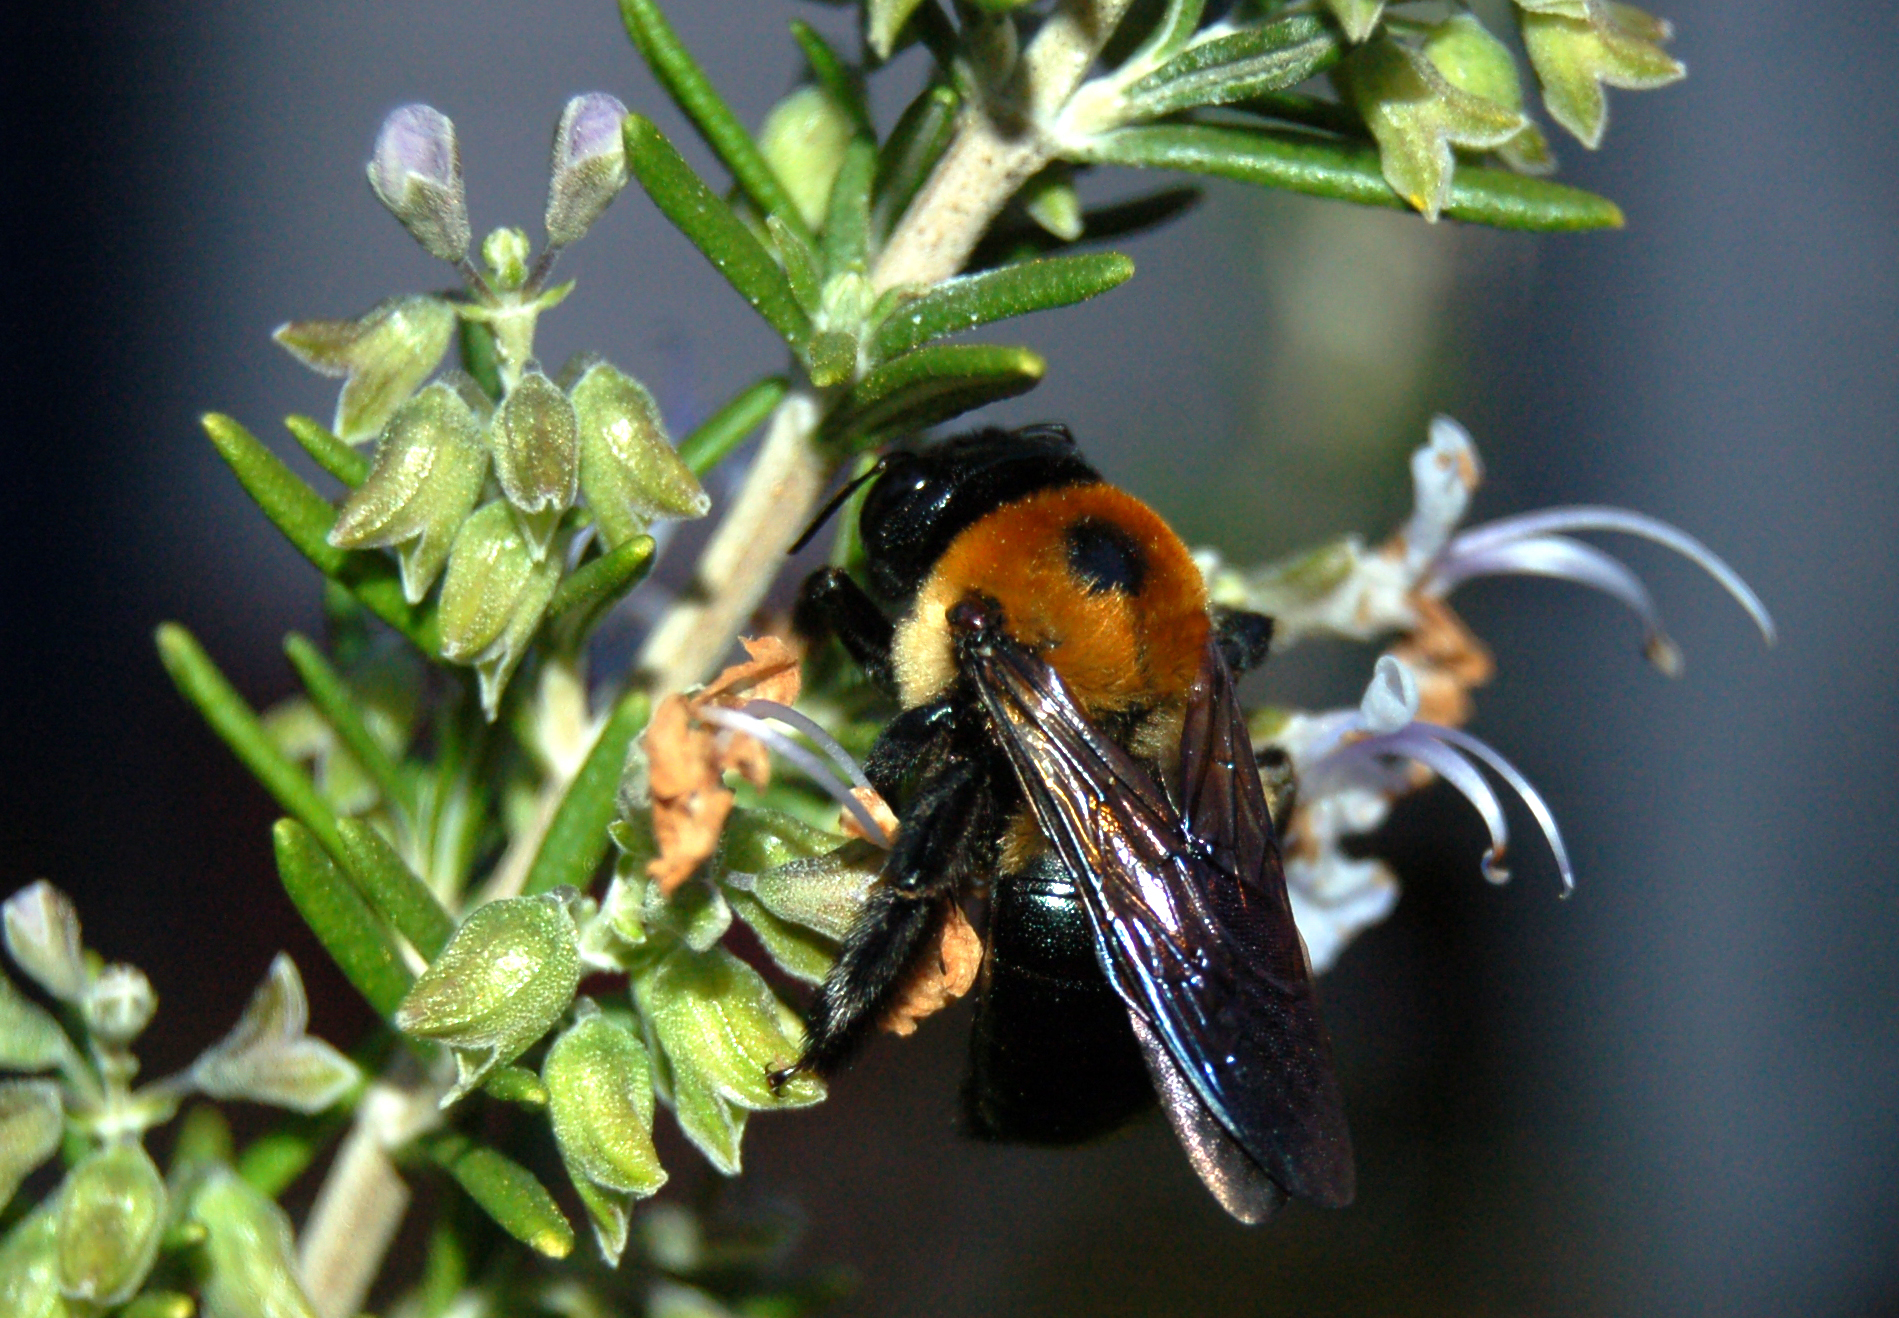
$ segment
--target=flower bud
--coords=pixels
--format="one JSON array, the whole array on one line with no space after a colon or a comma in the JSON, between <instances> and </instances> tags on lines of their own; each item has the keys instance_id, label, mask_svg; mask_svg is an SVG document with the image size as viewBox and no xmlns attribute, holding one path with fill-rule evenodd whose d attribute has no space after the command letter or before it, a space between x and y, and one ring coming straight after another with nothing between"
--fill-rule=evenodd
<instances>
[{"instance_id":1,"label":"flower bud","mask_svg":"<svg viewBox=\"0 0 1899 1318\"><path fill-rule=\"evenodd\" d=\"M504 687L533 637L559 583L562 569L560 555L535 556L522 534L510 505L497 499L479 509L464 522L451 551L438 609L444 659L477 668L484 710L490 720L496 717Z\"/></svg>"},{"instance_id":2,"label":"flower bud","mask_svg":"<svg viewBox=\"0 0 1899 1318\"><path fill-rule=\"evenodd\" d=\"M637 381L602 361L587 368L570 390L578 421L580 454L579 484L607 549L612 550L644 532L649 521L662 518L698 518L709 510L709 499L696 478L675 453L652 395Z\"/></svg>"},{"instance_id":3,"label":"flower bud","mask_svg":"<svg viewBox=\"0 0 1899 1318\"><path fill-rule=\"evenodd\" d=\"M655 1193L667 1180L651 1138L654 1108L651 1066L645 1047L633 1035L595 1010L588 1011L550 1047L542 1069L554 1131L566 1168L591 1217L601 1252L616 1267L626 1242L632 1204Z\"/></svg>"},{"instance_id":4,"label":"flower bud","mask_svg":"<svg viewBox=\"0 0 1899 1318\"><path fill-rule=\"evenodd\" d=\"M802 1028L797 1016L779 1000L756 971L719 946L700 953L680 947L633 980L638 1009L664 1056L672 1103L680 1127L720 1172L734 1176L740 1169L740 1144L749 1111L808 1106L824 1098L824 1084L813 1075L795 1074L775 1092L766 1077L796 1060Z\"/></svg>"},{"instance_id":5,"label":"flower bud","mask_svg":"<svg viewBox=\"0 0 1899 1318\"><path fill-rule=\"evenodd\" d=\"M0 975L0 1070L31 1072L47 1070L59 1065L72 1054L71 1043L54 1017L18 992L4 975Z\"/></svg>"},{"instance_id":6,"label":"flower bud","mask_svg":"<svg viewBox=\"0 0 1899 1318\"><path fill-rule=\"evenodd\" d=\"M1027 215L1046 232L1066 242L1078 241L1084 234L1083 212L1072 169L1057 167L1045 171L1029 181L1020 193L1020 201Z\"/></svg>"},{"instance_id":7,"label":"flower bud","mask_svg":"<svg viewBox=\"0 0 1899 1318\"><path fill-rule=\"evenodd\" d=\"M43 879L15 893L0 910L3 914L6 945L15 963L51 995L64 1001L77 1002L84 994L89 980L76 912L68 897Z\"/></svg>"},{"instance_id":8,"label":"flower bud","mask_svg":"<svg viewBox=\"0 0 1899 1318\"><path fill-rule=\"evenodd\" d=\"M580 239L629 181L622 126L628 110L615 96L596 92L572 98L564 107L555 135L544 223L550 247L563 247Z\"/></svg>"},{"instance_id":9,"label":"flower bud","mask_svg":"<svg viewBox=\"0 0 1899 1318\"><path fill-rule=\"evenodd\" d=\"M327 538L338 548L397 547L406 599L418 604L441 573L457 534L479 498L489 458L477 417L454 387L439 381L402 405L384 429L369 476L346 500Z\"/></svg>"},{"instance_id":10,"label":"flower bud","mask_svg":"<svg viewBox=\"0 0 1899 1318\"><path fill-rule=\"evenodd\" d=\"M354 445L376 437L403 403L439 365L455 334L458 322L453 307L441 297L412 295L386 300L356 320L315 320L285 323L272 333L276 341L302 362L323 375L347 377L339 398L332 428L339 438Z\"/></svg>"},{"instance_id":11,"label":"flower bud","mask_svg":"<svg viewBox=\"0 0 1899 1318\"><path fill-rule=\"evenodd\" d=\"M483 239L482 256L494 283L503 291L512 292L520 289L526 281L531 248L526 235L520 228L501 227L493 230Z\"/></svg>"},{"instance_id":12,"label":"flower bud","mask_svg":"<svg viewBox=\"0 0 1899 1318\"><path fill-rule=\"evenodd\" d=\"M1369 38L1381 19L1386 0L1325 0L1326 5L1339 23L1349 41L1359 44Z\"/></svg>"},{"instance_id":13,"label":"flower bud","mask_svg":"<svg viewBox=\"0 0 1899 1318\"><path fill-rule=\"evenodd\" d=\"M379 200L432 256L456 264L465 256L471 237L458 147L453 122L432 107L413 103L392 111L382 123L368 167L369 182Z\"/></svg>"},{"instance_id":14,"label":"flower bud","mask_svg":"<svg viewBox=\"0 0 1899 1318\"><path fill-rule=\"evenodd\" d=\"M759 134L759 148L785 187L805 224L814 230L821 226L827 213L830 194L855 129L849 115L819 85L800 86L772 107Z\"/></svg>"},{"instance_id":15,"label":"flower bud","mask_svg":"<svg viewBox=\"0 0 1899 1318\"><path fill-rule=\"evenodd\" d=\"M98 1149L84 1158L69 1174L59 1193L57 1240L58 1275L61 1292L69 1300L87 1302L103 1308L121 1304L136 1292L151 1269L163 1231L168 1197L163 1179L141 1144L129 1140Z\"/></svg>"},{"instance_id":16,"label":"flower bud","mask_svg":"<svg viewBox=\"0 0 1899 1318\"><path fill-rule=\"evenodd\" d=\"M1523 110L1523 96L1514 55L1476 16L1462 12L1437 25L1422 45L1422 53L1451 86L1519 113ZM1514 168L1528 172L1546 172L1555 165L1541 130L1526 119L1518 136L1497 149L1499 155Z\"/></svg>"},{"instance_id":17,"label":"flower bud","mask_svg":"<svg viewBox=\"0 0 1899 1318\"><path fill-rule=\"evenodd\" d=\"M562 515L572 506L579 488L580 448L576 409L565 394L537 369L527 371L504 399L490 427L490 437L497 477L510 504L521 514L520 521L536 560L543 556Z\"/></svg>"},{"instance_id":18,"label":"flower bud","mask_svg":"<svg viewBox=\"0 0 1899 1318\"><path fill-rule=\"evenodd\" d=\"M58 1084L43 1080L14 1080L0 1082L0 1209L4 1209L23 1180L57 1151L64 1131L64 1108Z\"/></svg>"},{"instance_id":19,"label":"flower bud","mask_svg":"<svg viewBox=\"0 0 1899 1318\"><path fill-rule=\"evenodd\" d=\"M1628 89L1652 89L1684 78L1685 67L1660 47L1673 34L1669 24L1629 5L1590 0L1582 14L1567 6L1540 5L1520 15L1524 44L1543 91L1544 104L1551 116L1590 150L1599 146L1608 119L1604 85Z\"/></svg>"},{"instance_id":20,"label":"flower bud","mask_svg":"<svg viewBox=\"0 0 1899 1318\"><path fill-rule=\"evenodd\" d=\"M274 1202L228 1169L218 1168L207 1174L191 1200L191 1217L206 1229L204 1249L209 1268L203 1295L205 1312L219 1318L316 1318L316 1310L299 1282L294 1243L288 1218Z\"/></svg>"},{"instance_id":21,"label":"flower bud","mask_svg":"<svg viewBox=\"0 0 1899 1318\"><path fill-rule=\"evenodd\" d=\"M57 1258L57 1213L49 1206L42 1206L15 1226L0 1242L0 1312L12 1318L68 1318L71 1312L60 1293Z\"/></svg>"},{"instance_id":22,"label":"flower bud","mask_svg":"<svg viewBox=\"0 0 1899 1318\"><path fill-rule=\"evenodd\" d=\"M156 1009L157 997L146 975L134 966L114 964L104 968L93 981L82 1000L82 1015L88 1030L99 1042L112 1047L123 1047L137 1037L149 1023Z\"/></svg>"},{"instance_id":23,"label":"flower bud","mask_svg":"<svg viewBox=\"0 0 1899 1318\"><path fill-rule=\"evenodd\" d=\"M458 1082L443 1100L445 1107L467 1093L494 1067L513 1060L546 1033L571 1004L579 979L578 933L569 906L575 895L569 888L541 896L501 899L479 907L469 914L439 957L418 978L394 1016L397 1027L411 1036L438 1041L453 1049L458 1067Z\"/></svg>"},{"instance_id":24,"label":"flower bud","mask_svg":"<svg viewBox=\"0 0 1899 1318\"><path fill-rule=\"evenodd\" d=\"M1493 151L1520 135L1528 120L1518 111L1453 86L1428 58L1386 37L1355 48L1335 73L1349 100L1357 107L1379 148L1381 168L1388 184L1428 219L1434 222L1450 197L1455 161L1453 147Z\"/></svg>"},{"instance_id":25,"label":"flower bud","mask_svg":"<svg viewBox=\"0 0 1899 1318\"><path fill-rule=\"evenodd\" d=\"M280 952L273 961L266 979L256 990L239 1022L221 1041L200 1055L189 1073L197 1089L212 1097L266 1103L310 1115L334 1104L361 1078L357 1066L327 1043L307 1035L308 1009L304 987L291 959Z\"/></svg>"}]
</instances>

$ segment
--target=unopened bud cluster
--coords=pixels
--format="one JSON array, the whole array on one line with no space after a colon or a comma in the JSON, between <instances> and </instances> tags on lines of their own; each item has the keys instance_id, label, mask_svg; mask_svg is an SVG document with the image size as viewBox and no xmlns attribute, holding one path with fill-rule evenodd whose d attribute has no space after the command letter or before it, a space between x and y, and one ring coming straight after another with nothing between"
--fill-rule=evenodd
<instances>
[{"instance_id":1,"label":"unopened bud cluster","mask_svg":"<svg viewBox=\"0 0 1899 1318\"><path fill-rule=\"evenodd\" d=\"M676 455L655 401L643 385L598 358L580 357L551 379L533 355L538 316L564 298L573 285L544 286L556 253L582 236L629 180L620 126L626 109L612 96L593 94L570 100L557 127L545 217L547 244L537 260L520 229L496 229L481 243L482 270L467 257L470 238L459 153L452 122L429 106L404 106L386 119L368 170L374 193L428 252L455 265L468 286L465 299L416 295L389 300L357 320L294 322L277 330L278 341L316 370L346 377L334 424L335 435L350 443L377 440L369 476L345 499L328 539L338 549L395 549L406 599L419 605L440 580L441 655L477 669L489 717L541 623L569 562L571 540L590 526L605 552L627 545L657 520L700 517L710 505L696 478ZM442 363L460 325L466 365L488 378L453 370L423 388Z\"/></svg>"},{"instance_id":2,"label":"unopened bud cluster","mask_svg":"<svg viewBox=\"0 0 1899 1318\"><path fill-rule=\"evenodd\" d=\"M190 1214L205 1227L208 1255L205 1296L209 1311L234 1316L315 1314L297 1279L287 1224L274 1204L223 1168L202 1181L181 1160L167 1179L142 1144L145 1133L173 1117L180 1098L192 1091L316 1113L346 1096L361 1080L354 1065L326 1043L306 1035L307 1009L300 980L288 957L279 956L238 1025L183 1073L138 1088L131 1046L151 1019L158 1002L146 975L130 965L108 964L84 948L77 913L63 893L42 881L16 893L0 909L7 951L16 967L43 993L69 1010L84 1038L69 1037L57 1018L0 975L0 1070L19 1077L0 1080L0 1211L65 1144L71 1167L41 1202L0 1239L0 1313L35 1318L80 1318L138 1300L154 1313L168 1312L166 1294L145 1292L170 1226Z\"/></svg>"},{"instance_id":3,"label":"unopened bud cluster","mask_svg":"<svg viewBox=\"0 0 1899 1318\"><path fill-rule=\"evenodd\" d=\"M1402 31L1381 28L1384 6L1371 0L1327 0L1354 47L1332 74L1342 98L1360 114L1379 147L1382 169L1389 184L1431 220L1449 203L1457 152L1492 154L1502 163L1521 172L1543 173L1555 163L1540 129L1527 117L1515 57L1473 14L1463 11L1430 25L1407 21ZM1554 120L1590 149L1599 145L1608 118L1603 86L1652 89L1683 77L1683 66L1660 47L1671 34L1668 25L1633 7L1610 0L1518 0L1515 9L1525 47L1542 90L1544 106Z\"/></svg>"}]
</instances>

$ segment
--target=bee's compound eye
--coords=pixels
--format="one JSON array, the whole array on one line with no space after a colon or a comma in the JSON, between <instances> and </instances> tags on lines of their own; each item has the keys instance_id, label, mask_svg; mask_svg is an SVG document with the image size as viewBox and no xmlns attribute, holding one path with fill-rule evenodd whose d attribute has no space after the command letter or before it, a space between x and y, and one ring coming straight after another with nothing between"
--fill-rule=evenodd
<instances>
[{"instance_id":1,"label":"bee's compound eye","mask_svg":"<svg viewBox=\"0 0 1899 1318\"><path fill-rule=\"evenodd\" d=\"M1069 567L1090 595L1116 591L1132 596L1140 593L1148 570L1147 554L1131 534L1109 521L1091 517L1078 520L1067 529L1065 537Z\"/></svg>"}]
</instances>

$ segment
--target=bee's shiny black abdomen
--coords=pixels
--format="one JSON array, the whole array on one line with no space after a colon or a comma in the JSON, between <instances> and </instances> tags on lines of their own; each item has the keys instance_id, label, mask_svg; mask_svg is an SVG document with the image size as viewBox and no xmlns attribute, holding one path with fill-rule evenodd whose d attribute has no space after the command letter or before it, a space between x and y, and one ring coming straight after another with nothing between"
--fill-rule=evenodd
<instances>
[{"instance_id":1,"label":"bee's shiny black abdomen","mask_svg":"<svg viewBox=\"0 0 1899 1318\"><path fill-rule=\"evenodd\" d=\"M970 1134L992 1140L1050 1145L1081 1143L1115 1129L1156 1101L1148 1072L1128 1021L1127 1008L1101 971L1082 897L1059 861L1047 854L1023 874L1004 877L995 882L964 1100Z\"/></svg>"}]
</instances>

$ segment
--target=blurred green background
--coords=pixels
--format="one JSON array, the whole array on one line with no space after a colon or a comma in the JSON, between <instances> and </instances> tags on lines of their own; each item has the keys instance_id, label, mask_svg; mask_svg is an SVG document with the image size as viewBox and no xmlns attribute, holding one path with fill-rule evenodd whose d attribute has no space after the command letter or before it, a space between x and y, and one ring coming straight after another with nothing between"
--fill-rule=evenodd
<instances>
[{"instance_id":1,"label":"blurred green background","mask_svg":"<svg viewBox=\"0 0 1899 1318\"><path fill-rule=\"evenodd\" d=\"M1898 759L1899 144L1899 6L1674 1L1687 84L1616 97L1602 154L1559 140L1565 179L1615 196L1631 217L1625 233L1532 240L1217 185L1187 220L1134 244L1135 282L1098 302L1009 328L1051 358L1048 382L999 418L1067 420L1110 476L1153 501L1189 537L1245 562L1351 529L1381 537L1407 506L1404 458L1436 410L1469 425L1489 465L1478 519L1564 501L1622 504L1672 520L1728 557L1775 610L1783 642L1763 652L1740 612L1684 564L1633 548L1689 661L1678 684L1644 667L1634 620L1569 586L1479 581L1457 599L1502 666L1472 725L1540 784L1567 829L1582 889L1566 904L1536 844L1519 846L1511 888L1480 882L1476 822L1445 793L1411 800L1378 841L1407 883L1397 914L1353 949L1323 985L1360 1148L1360 1203L1248 1232L1218 1213L1157 1121L1097 1148L1062 1155L973 1145L953 1133L965 1016L877 1045L816 1113L756 1121L736 1200L795 1202L810 1222L805 1256L855 1268L858 1314L1899 1314L1899 915L1889 805ZM363 1017L281 898L267 853L270 808L168 688L148 639L161 617L183 619L259 704L291 690L280 633L318 625L316 580L245 501L194 424L215 407L267 434L286 411L328 415L333 395L266 338L286 318L355 314L383 296L444 280L369 197L361 167L380 116L403 100L428 99L458 123L477 230L539 216L551 123L568 94L607 89L687 142L605 2L125 4L33 7L9 32L4 371L5 697L0 707L0 881L48 876L78 897L93 945L146 966L166 1001L147 1058L154 1072L185 1061L232 1015L279 945L306 969L323 1029L347 1040ZM595 347L652 384L679 433L776 358L775 341L635 191L563 264L581 288L544 328L547 358ZM776 1L678 0L672 16L720 85L755 124L797 71L784 23L799 14L836 33L848 12ZM1297 652L1260 691L1322 705L1356 699L1372 654L1343 646ZM1091 178L1092 195L1125 195L1151 180Z\"/></svg>"}]
</instances>

